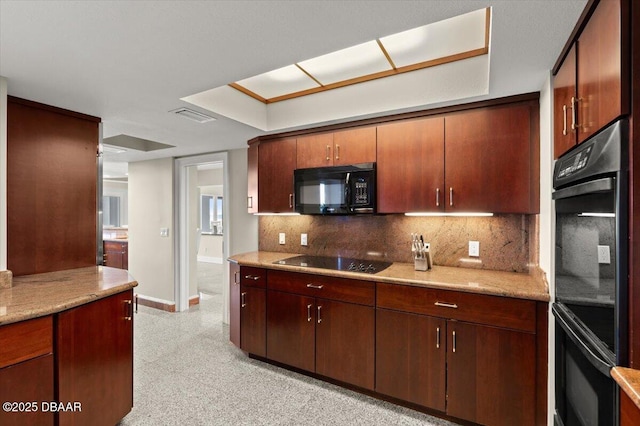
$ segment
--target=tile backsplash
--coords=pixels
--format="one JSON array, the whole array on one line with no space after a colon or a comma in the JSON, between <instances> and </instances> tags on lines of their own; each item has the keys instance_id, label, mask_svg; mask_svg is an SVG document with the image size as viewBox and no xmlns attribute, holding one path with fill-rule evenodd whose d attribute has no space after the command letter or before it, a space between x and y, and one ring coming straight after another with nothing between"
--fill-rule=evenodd
<instances>
[{"instance_id":1,"label":"tile backsplash","mask_svg":"<svg viewBox=\"0 0 640 426\"><path fill-rule=\"evenodd\" d=\"M342 216L261 216L259 220L259 250L266 251L294 253L317 255L354 257L369 259L379 258L394 262L412 262L410 233L423 234L425 242L430 242L434 264L439 265L519 272L528 272L530 266L538 264L538 221L535 215L512 214L489 217L409 217L402 215ZM480 257L468 257L468 245L470 241L480 241ZM300 233L308 233L308 246L300 246ZM278 234L282 232L286 233L286 245L278 244Z\"/></svg>"}]
</instances>

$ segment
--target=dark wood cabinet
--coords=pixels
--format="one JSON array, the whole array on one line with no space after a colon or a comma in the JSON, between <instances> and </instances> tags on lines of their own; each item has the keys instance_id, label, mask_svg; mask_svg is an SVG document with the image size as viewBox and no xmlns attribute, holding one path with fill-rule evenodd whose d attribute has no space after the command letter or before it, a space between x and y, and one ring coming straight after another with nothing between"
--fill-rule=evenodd
<instances>
[{"instance_id":1,"label":"dark wood cabinet","mask_svg":"<svg viewBox=\"0 0 640 426\"><path fill-rule=\"evenodd\" d=\"M376 391L391 396L441 411L450 416L486 425L534 425L537 421L537 357L540 341L536 341L537 315L535 302L530 301L390 284L377 283L376 361Z\"/></svg>"},{"instance_id":2,"label":"dark wood cabinet","mask_svg":"<svg viewBox=\"0 0 640 426\"><path fill-rule=\"evenodd\" d=\"M446 321L440 318L382 309L376 310L376 389L379 393L444 412L446 408L446 370L445 366L446 346Z\"/></svg>"},{"instance_id":3,"label":"dark wood cabinet","mask_svg":"<svg viewBox=\"0 0 640 426\"><path fill-rule=\"evenodd\" d=\"M536 340L534 334L455 321L447 321L447 407L446 411L448 415L486 425L535 425L536 383Z\"/></svg>"},{"instance_id":4,"label":"dark wood cabinet","mask_svg":"<svg viewBox=\"0 0 640 426\"><path fill-rule=\"evenodd\" d=\"M104 241L103 243L104 257L103 255L104 262L104 266L112 267L122 269L128 269L128 242L124 241Z\"/></svg>"},{"instance_id":5,"label":"dark wood cabinet","mask_svg":"<svg viewBox=\"0 0 640 426\"><path fill-rule=\"evenodd\" d=\"M278 271L269 271L267 283L267 358L295 367L367 389L374 389L374 355L375 317L373 305L375 292L373 283ZM365 301L362 306L354 301Z\"/></svg>"},{"instance_id":6,"label":"dark wood cabinet","mask_svg":"<svg viewBox=\"0 0 640 426\"><path fill-rule=\"evenodd\" d=\"M249 213L275 213L292 212L294 208L293 199L293 172L296 167L296 138L253 143L248 150L248 192L247 207Z\"/></svg>"},{"instance_id":7,"label":"dark wood cabinet","mask_svg":"<svg viewBox=\"0 0 640 426\"><path fill-rule=\"evenodd\" d=\"M297 139L297 168L306 168L345 165L372 162L376 162L376 127L362 127L338 131L334 133L326 133L301 136Z\"/></svg>"},{"instance_id":8,"label":"dark wood cabinet","mask_svg":"<svg viewBox=\"0 0 640 426\"><path fill-rule=\"evenodd\" d=\"M377 173L378 213L395 213L444 211L445 201L445 162L444 149L445 137L443 116L409 121L404 121L378 126L377 131Z\"/></svg>"},{"instance_id":9,"label":"dark wood cabinet","mask_svg":"<svg viewBox=\"0 0 640 426\"><path fill-rule=\"evenodd\" d=\"M96 265L97 217L97 205L96 156L98 148L100 119L9 96L7 106L7 266L16 276L64 270Z\"/></svg>"},{"instance_id":10,"label":"dark wood cabinet","mask_svg":"<svg viewBox=\"0 0 640 426\"><path fill-rule=\"evenodd\" d=\"M445 116L445 187L446 210L453 212L532 213L539 212L539 154L538 121L539 107L537 103L525 103L475 109Z\"/></svg>"},{"instance_id":11,"label":"dark wood cabinet","mask_svg":"<svg viewBox=\"0 0 640 426\"><path fill-rule=\"evenodd\" d=\"M239 322L239 347L244 351L262 357L266 356L266 294L265 290L267 274L265 269L242 266L239 269L239 286L233 283L232 286L240 287L237 295L232 295L232 298L238 298L239 306L239 313L235 314ZM237 333L235 323L232 330ZM232 336L233 339L238 336Z\"/></svg>"},{"instance_id":12,"label":"dark wood cabinet","mask_svg":"<svg viewBox=\"0 0 640 426\"><path fill-rule=\"evenodd\" d=\"M241 344L240 327L241 320L240 311L241 310L240 303L240 296L241 292L240 287L240 264L233 262L229 262L229 272L230 282L229 286L230 302L229 308L230 322L230 340L236 347L240 348Z\"/></svg>"},{"instance_id":13,"label":"dark wood cabinet","mask_svg":"<svg viewBox=\"0 0 640 426\"><path fill-rule=\"evenodd\" d=\"M601 0L566 56L554 77L554 157L556 158L577 144L584 141L616 118L629 112L628 101L628 82L626 81L623 62L624 36L627 24L623 20L624 15L622 7L626 0Z\"/></svg>"},{"instance_id":14,"label":"dark wood cabinet","mask_svg":"<svg viewBox=\"0 0 640 426\"><path fill-rule=\"evenodd\" d=\"M636 426L640 424L640 409L634 402L626 393L626 392L620 389L620 426Z\"/></svg>"},{"instance_id":15,"label":"dark wood cabinet","mask_svg":"<svg viewBox=\"0 0 640 426\"><path fill-rule=\"evenodd\" d=\"M45 316L0 327L0 395L0 402L16 404L8 407L16 411L3 409L0 413L0 424L8 426L13 425L54 425L54 411L43 410L42 402L49 403L55 400L54 387L53 325L52 316Z\"/></svg>"},{"instance_id":16,"label":"dark wood cabinet","mask_svg":"<svg viewBox=\"0 0 640 426\"><path fill-rule=\"evenodd\" d=\"M118 423L133 407L133 328L132 291L130 290L65 311L57 315L56 339L58 343L56 348L57 352L56 376L58 380L58 389L57 400L62 401L78 401L82 403L82 412L59 412L59 425L78 424L107 425L111 426Z\"/></svg>"}]
</instances>

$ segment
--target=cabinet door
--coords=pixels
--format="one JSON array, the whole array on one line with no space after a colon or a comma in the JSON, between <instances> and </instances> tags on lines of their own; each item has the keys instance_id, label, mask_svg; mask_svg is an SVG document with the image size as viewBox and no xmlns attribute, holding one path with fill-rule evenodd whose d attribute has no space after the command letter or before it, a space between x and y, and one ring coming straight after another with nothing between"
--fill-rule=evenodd
<instances>
[{"instance_id":1,"label":"cabinet door","mask_svg":"<svg viewBox=\"0 0 640 426\"><path fill-rule=\"evenodd\" d=\"M374 307L370 307L341 302L318 299L316 303L316 311L314 317L316 324L316 373L331 378L370 390L374 390L374 373L375 363L374 359L375 315Z\"/></svg>"},{"instance_id":2,"label":"cabinet door","mask_svg":"<svg viewBox=\"0 0 640 426\"><path fill-rule=\"evenodd\" d=\"M82 412L59 412L59 425L80 424L103 425L112 426L117 423L131 410L133 403L133 346L132 291L130 290L58 314L56 336L58 391L58 401L77 401L82 403Z\"/></svg>"},{"instance_id":3,"label":"cabinet door","mask_svg":"<svg viewBox=\"0 0 640 426\"><path fill-rule=\"evenodd\" d=\"M448 321L447 329L447 414L459 418L486 425L534 425L535 419L536 386L535 388L536 356L535 334L531 334L453 321Z\"/></svg>"},{"instance_id":4,"label":"cabinet door","mask_svg":"<svg viewBox=\"0 0 640 426\"><path fill-rule=\"evenodd\" d=\"M333 149L334 165L346 165L363 163L376 162L376 127L367 127L365 128L359 128L335 132L333 136L334 145Z\"/></svg>"},{"instance_id":5,"label":"cabinet door","mask_svg":"<svg viewBox=\"0 0 640 426\"><path fill-rule=\"evenodd\" d=\"M531 172L536 163L532 161L531 128L532 124L530 108L530 104L513 105L478 109L452 114L445 117L445 157L446 207L447 211L470 212L516 213L532 212L536 207L532 205L532 195L538 182L532 182Z\"/></svg>"},{"instance_id":6,"label":"cabinet door","mask_svg":"<svg viewBox=\"0 0 640 426\"><path fill-rule=\"evenodd\" d=\"M444 117L434 117L425 119L395 123L377 126L377 161L378 213L400 213L422 211L442 211L444 207Z\"/></svg>"},{"instance_id":7,"label":"cabinet door","mask_svg":"<svg viewBox=\"0 0 640 426\"><path fill-rule=\"evenodd\" d=\"M298 137L297 141L297 169L329 166L333 166L333 133L321 134Z\"/></svg>"},{"instance_id":8,"label":"cabinet door","mask_svg":"<svg viewBox=\"0 0 640 426\"><path fill-rule=\"evenodd\" d=\"M575 112L574 110L576 94L576 45L574 44L567 55L553 80L554 88L554 111L553 115L554 119L554 159L558 157L576 145L577 139L575 127Z\"/></svg>"},{"instance_id":9,"label":"cabinet door","mask_svg":"<svg viewBox=\"0 0 640 426\"><path fill-rule=\"evenodd\" d=\"M293 211L293 172L296 167L296 139L283 139L281 140L264 142L259 145L258 150L258 211L274 213L289 212Z\"/></svg>"},{"instance_id":10,"label":"cabinet door","mask_svg":"<svg viewBox=\"0 0 640 426\"><path fill-rule=\"evenodd\" d=\"M578 109L578 143L582 142L624 112L622 108L621 45L621 9L620 0L601 0L578 40L578 94L579 98Z\"/></svg>"},{"instance_id":11,"label":"cabinet door","mask_svg":"<svg viewBox=\"0 0 640 426\"><path fill-rule=\"evenodd\" d=\"M123 248L122 243L110 241L106 241L103 243L104 251L104 266L112 267L116 268L123 269L124 264L123 259Z\"/></svg>"},{"instance_id":12,"label":"cabinet door","mask_svg":"<svg viewBox=\"0 0 640 426\"><path fill-rule=\"evenodd\" d=\"M445 365L446 347L446 321L442 319L421 315L378 309L376 313L376 391L399 399L445 412L445 379L446 369Z\"/></svg>"},{"instance_id":13,"label":"cabinet door","mask_svg":"<svg viewBox=\"0 0 640 426\"><path fill-rule=\"evenodd\" d=\"M240 340L242 350L255 355L263 357L266 355L266 291L263 289L241 285L241 292L240 299L241 303L240 316L240 325L241 335Z\"/></svg>"},{"instance_id":14,"label":"cabinet door","mask_svg":"<svg viewBox=\"0 0 640 426\"><path fill-rule=\"evenodd\" d=\"M279 362L308 371L315 371L315 303L314 298L268 290L267 295L267 358Z\"/></svg>"},{"instance_id":15,"label":"cabinet door","mask_svg":"<svg viewBox=\"0 0 640 426\"><path fill-rule=\"evenodd\" d=\"M4 403L35 403L26 408L32 408L29 412L18 411L14 412L4 410L0 410L0 424L4 426L23 426L28 425L41 426L54 424L54 413L50 411L43 411L42 403L54 401L54 382L53 355L49 354L0 369L0 400Z\"/></svg>"},{"instance_id":16,"label":"cabinet door","mask_svg":"<svg viewBox=\"0 0 640 426\"><path fill-rule=\"evenodd\" d=\"M258 144L254 143L248 147L247 162L248 172L247 201L247 209L248 213L258 213Z\"/></svg>"},{"instance_id":17,"label":"cabinet door","mask_svg":"<svg viewBox=\"0 0 640 426\"><path fill-rule=\"evenodd\" d=\"M240 279L239 275L240 271L240 265L234 262L229 262L229 273L230 281L229 285L230 301L230 305L229 309L230 315L230 341L240 349L240 293L241 293L240 286Z\"/></svg>"}]
</instances>

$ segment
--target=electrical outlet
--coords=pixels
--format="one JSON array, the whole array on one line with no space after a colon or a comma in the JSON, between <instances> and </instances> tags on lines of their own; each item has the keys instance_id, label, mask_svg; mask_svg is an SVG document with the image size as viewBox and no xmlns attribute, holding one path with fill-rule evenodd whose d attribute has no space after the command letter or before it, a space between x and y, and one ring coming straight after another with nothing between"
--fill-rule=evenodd
<instances>
[{"instance_id":1,"label":"electrical outlet","mask_svg":"<svg viewBox=\"0 0 640 426\"><path fill-rule=\"evenodd\" d=\"M469 241L469 256L472 257L479 257L479 242L477 241Z\"/></svg>"},{"instance_id":2,"label":"electrical outlet","mask_svg":"<svg viewBox=\"0 0 640 426\"><path fill-rule=\"evenodd\" d=\"M279 233L279 243L280 245L284 245L286 242L286 238L285 233Z\"/></svg>"},{"instance_id":3,"label":"electrical outlet","mask_svg":"<svg viewBox=\"0 0 640 426\"><path fill-rule=\"evenodd\" d=\"M599 245L597 246L598 254L598 263L601 264L609 264L611 263L610 254L610 246L604 245Z\"/></svg>"},{"instance_id":4,"label":"electrical outlet","mask_svg":"<svg viewBox=\"0 0 640 426\"><path fill-rule=\"evenodd\" d=\"M301 243L300 241L301 246L307 246L308 244L308 234L304 233L302 233L301 236Z\"/></svg>"}]
</instances>

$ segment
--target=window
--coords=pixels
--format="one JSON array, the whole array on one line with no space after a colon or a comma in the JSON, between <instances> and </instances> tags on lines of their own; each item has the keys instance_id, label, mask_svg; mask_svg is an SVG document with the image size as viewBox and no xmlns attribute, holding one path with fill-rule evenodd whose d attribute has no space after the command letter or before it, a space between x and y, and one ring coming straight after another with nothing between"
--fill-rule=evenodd
<instances>
[{"instance_id":1,"label":"window","mask_svg":"<svg viewBox=\"0 0 640 426\"><path fill-rule=\"evenodd\" d=\"M209 234L222 235L223 219L223 197L219 196L205 195L201 195L201 234Z\"/></svg>"},{"instance_id":2,"label":"window","mask_svg":"<svg viewBox=\"0 0 640 426\"><path fill-rule=\"evenodd\" d=\"M120 197L116 196L103 196L103 227L120 227Z\"/></svg>"}]
</instances>

